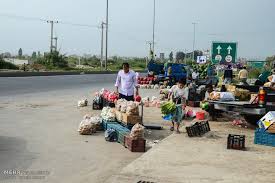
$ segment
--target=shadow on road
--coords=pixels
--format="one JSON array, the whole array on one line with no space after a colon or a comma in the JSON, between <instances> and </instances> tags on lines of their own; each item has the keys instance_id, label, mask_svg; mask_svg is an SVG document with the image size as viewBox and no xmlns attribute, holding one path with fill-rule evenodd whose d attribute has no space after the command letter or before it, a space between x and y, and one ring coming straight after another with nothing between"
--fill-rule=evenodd
<instances>
[{"instance_id":1,"label":"shadow on road","mask_svg":"<svg viewBox=\"0 0 275 183\"><path fill-rule=\"evenodd\" d=\"M5 180L8 175L7 176L7 171L11 170L18 171L24 171L28 169L28 168L32 163L35 158L35 155L27 151L26 146L26 141L15 137L0 136L0 180Z\"/></svg>"}]
</instances>

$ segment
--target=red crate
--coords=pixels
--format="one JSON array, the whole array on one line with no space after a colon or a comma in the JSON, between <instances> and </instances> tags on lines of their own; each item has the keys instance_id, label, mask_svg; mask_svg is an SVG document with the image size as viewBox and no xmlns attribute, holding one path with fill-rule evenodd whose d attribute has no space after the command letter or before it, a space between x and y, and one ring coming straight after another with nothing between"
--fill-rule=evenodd
<instances>
[{"instance_id":1,"label":"red crate","mask_svg":"<svg viewBox=\"0 0 275 183\"><path fill-rule=\"evenodd\" d=\"M132 152L145 152L146 142L146 140L144 139L136 139L136 140L130 137L130 136L126 136L124 137L125 147L127 148Z\"/></svg>"}]
</instances>

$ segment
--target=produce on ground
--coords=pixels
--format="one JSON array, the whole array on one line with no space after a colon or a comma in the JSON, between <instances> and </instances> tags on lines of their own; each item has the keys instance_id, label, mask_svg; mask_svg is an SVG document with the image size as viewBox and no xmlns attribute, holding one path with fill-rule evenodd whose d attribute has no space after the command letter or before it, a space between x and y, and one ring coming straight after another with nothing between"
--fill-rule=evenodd
<instances>
[{"instance_id":1,"label":"produce on ground","mask_svg":"<svg viewBox=\"0 0 275 183\"><path fill-rule=\"evenodd\" d=\"M81 99L83 100L79 100L78 103L78 107L84 107L88 105L88 100L86 99Z\"/></svg>"},{"instance_id":2,"label":"produce on ground","mask_svg":"<svg viewBox=\"0 0 275 183\"><path fill-rule=\"evenodd\" d=\"M135 124L132 128L130 135L131 138L135 139L144 138L144 128L141 124L137 123L138 124Z\"/></svg>"},{"instance_id":3,"label":"produce on ground","mask_svg":"<svg viewBox=\"0 0 275 183\"><path fill-rule=\"evenodd\" d=\"M79 125L79 126L78 130L79 134L84 135L90 135L96 132L97 127L100 122L100 118L98 117L90 117L92 116L85 115L83 119Z\"/></svg>"},{"instance_id":4,"label":"produce on ground","mask_svg":"<svg viewBox=\"0 0 275 183\"><path fill-rule=\"evenodd\" d=\"M116 117L115 110L114 108L106 107L105 106L102 110L101 114L101 118L104 120L109 121L116 121Z\"/></svg>"}]
</instances>

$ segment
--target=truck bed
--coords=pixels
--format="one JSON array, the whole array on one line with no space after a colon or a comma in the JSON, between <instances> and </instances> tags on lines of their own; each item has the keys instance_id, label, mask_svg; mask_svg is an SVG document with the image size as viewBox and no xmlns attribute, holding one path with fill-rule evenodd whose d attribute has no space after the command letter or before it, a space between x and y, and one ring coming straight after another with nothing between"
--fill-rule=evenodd
<instances>
[{"instance_id":1,"label":"truck bed","mask_svg":"<svg viewBox=\"0 0 275 183\"><path fill-rule=\"evenodd\" d=\"M249 103L249 101L209 101L210 104L214 104L214 108L217 110L219 110L227 112L229 111L238 112L241 114L248 115L263 115L266 113L266 109L258 106L255 106Z\"/></svg>"}]
</instances>

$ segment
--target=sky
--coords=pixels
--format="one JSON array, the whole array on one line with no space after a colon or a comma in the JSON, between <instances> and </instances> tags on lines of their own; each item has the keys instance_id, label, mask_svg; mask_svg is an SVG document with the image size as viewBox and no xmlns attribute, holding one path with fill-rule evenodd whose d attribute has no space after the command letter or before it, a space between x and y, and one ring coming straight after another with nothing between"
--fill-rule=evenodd
<instances>
[{"instance_id":1,"label":"sky","mask_svg":"<svg viewBox=\"0 0 275 183\"><path fill-rule=\"evenodd\" d=\"M196 34L195 49L210 49L212 41L232 41L238 43L238 57L255 58L263 58L275 54L275 0L156 0L155 50L157 55L163 52L167 58L171 51L175 52L180 51L191 52L193 48L193 37L194 33L193 22L196 22ZM30 18L39 18L45 20L54 20L62 22L68 22L76 24L85 24L92 25L91 27L79 26L75 26L59 23L54 25L54 33L58 38L58 47L61 52L69 55L74 54L92 54L99 55L101 46L101 30L97 27L105 20L106 14L106 0L12 0L0 0L0 20L1 24L0 31L0 52L9 52L16 54L21 47L24 54L30 54L34 51L38 51L42 52L49 51L50 39L50 24L40 20ZM109 55L146 57L148 55L149 49L148 41L152 41L153 5L153 0L109 0L109 46L108 44ZM29 17L27 18L13 18L14 16L23 17Z\"/></svg>"}]
</instances>

